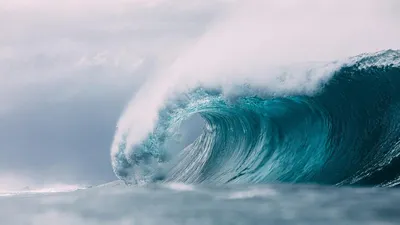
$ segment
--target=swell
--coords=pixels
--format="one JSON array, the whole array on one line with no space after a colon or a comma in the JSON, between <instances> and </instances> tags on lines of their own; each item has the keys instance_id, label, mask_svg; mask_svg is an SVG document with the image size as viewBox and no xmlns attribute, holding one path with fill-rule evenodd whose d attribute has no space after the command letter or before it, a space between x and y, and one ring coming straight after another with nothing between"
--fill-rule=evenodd
<instances>
[{"instance_id":1,"label":"swell","mask_svg":"<svg viewBox=\"0 0 400 225\"><path fill-rule=\"evenodd\" d=\"M243 84L237 88L240 95L228 98L221 89L199 87L166 102L164 106L158 113L158 120L152 132L140 143L128 144L129 129L121 132L121 136L115 139L112 160L114 172L121 179L130 183L144 183L158 181L169 181L191 183L265 183L276 182L299 183L313 183L333 185L357 185L396 186L400 179L400 52L390 50L371 54L366 54L355 57L334 72L328 82L322 83L317 92L311 94L267 94L258 88ZM200 115L204 122L196 125L202 127L202 133L188 146L170 144L179 141L179 132L189 133L193 130L180 131L182 123L196 115Z\"/></svg>"}]
</instances>

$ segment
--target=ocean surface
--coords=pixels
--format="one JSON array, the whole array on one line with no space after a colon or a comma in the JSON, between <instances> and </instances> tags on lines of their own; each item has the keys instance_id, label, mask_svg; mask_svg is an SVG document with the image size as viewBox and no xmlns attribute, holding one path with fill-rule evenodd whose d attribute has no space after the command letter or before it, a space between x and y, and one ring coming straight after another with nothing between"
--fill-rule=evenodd
<instances>
[{"instance_id":1,"label":"ocean surface","mask_svg":"<svg viewBox=\"0 0 400 225\"><path fill-rule=\"evenodd\" d=\"M165 80L151 80L138 91L119 121L111 151L112 168L119 180L108 184L71 190L3 192L0 201L0 224L13 225L38 224L42 225L119 224L213 224L217 225L240 224L400 224L400 191L396 188L400 182L400 50L386 50L375 53L366 53L333 62L311 63L279 68L267 72L260 78L231 84L228 89L225 84L201 82L191 86L184 82L184 77L172 76Z\"/></svg>"},{"instance_id":2,"label":"ocean surface","mask_svg":"<svg viewBox=\"0 0 400 225\"><path fill-rule=\"evenodd\" d=\"M106 185L68 192L48 193L23 193L0 197L0 224L21 225L29 224L40 225L151 225L161 224L170 225L180 224L195 225L254 224L258 225L313 224L320 224L345 225L352 224L379 225L400 224L400 192L396 189L372 188L342 188L325 186L280 184L270 185L248 185L196 186L176 183L164 184L154 184L141 187L135 186L128 186L118 181Z\"/></svg>"}]
</instances>

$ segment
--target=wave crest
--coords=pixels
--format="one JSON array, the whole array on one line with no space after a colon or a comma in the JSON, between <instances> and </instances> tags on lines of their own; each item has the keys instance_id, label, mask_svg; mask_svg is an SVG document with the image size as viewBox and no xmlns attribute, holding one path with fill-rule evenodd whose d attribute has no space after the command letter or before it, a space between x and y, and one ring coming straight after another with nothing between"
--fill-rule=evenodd
<instances>
[{"instance_id":1,"label":"wave crest","mask_svg":"<svg viewBox=\"0 0 400 225\"><path fill-rule=\"evenodd\" d=\"M305 91L295 91L277 92L257 86L243 84L236 87L233 95L227 95L223 88L198 87L169 99L156 114L157 118L152 130L143 140L134 142L128 141L131 130L121 119L113 145L112 154L112 163L115 174L121 179L130 183L143 183L159 181L194 183L263 183L270 182L313 183L339 185L369 185L394 186L400 175L398 155L400 154L400 127L398 118L400 114L400 51L389 50L381 52L353 57L332 73L329 79L321 75L321 81L314 85L314 92ZM180 133L191 133L192 129L181 131L182 123L199 114L205 123L195 125L202 128L202 132L194 141L187 145L178 145ZM146 110L144 107L135 110ZM141 121L141 117L133 120Z\"/></svg>"}]
</instances>

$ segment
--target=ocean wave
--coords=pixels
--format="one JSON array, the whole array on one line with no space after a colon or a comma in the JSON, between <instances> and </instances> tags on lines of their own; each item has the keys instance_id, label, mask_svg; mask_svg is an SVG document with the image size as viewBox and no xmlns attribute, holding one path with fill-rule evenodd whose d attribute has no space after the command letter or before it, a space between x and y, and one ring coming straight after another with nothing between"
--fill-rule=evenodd
<instances>
[{"instance_id":1,"label":"ocean wave","mask_svg":"<svg viewBox=\"0 0 400 225\"><path fill-rule=\"evenodd\" d=\"M224 87L200 85L178 95L169 96L157 110L150 132L143 131L145 138L134 138L133 142L130 137L135 135L132 130L138 130L143 122L140 117L131 118L130 124L121 119L112 148L112 166L117 177L128 183L170 182L223 184L228 183L271 183L275 182L296 183L314 183L332 185L356 185L395 186L400 174L400 108L400 51L389 50L370 54L363 54L341 62L330 63L307 70L302 70L302 83L312 82L312 89L298 89L298 85L290 83L290 76L283 70L275 79L286 85L284 90L274 92L274 87L244 83L235 86L228 95ZM202 121L182 130L182 126L196 116L200 116ZM320 74L324 67L334 68L327 77ZM199 131L199 135L188 142L184 137ZM144 114L147 109L135 104L136 110ZM297 87L295 91L287 87ZM148 101L155 100L150 95Z\"/></svg>"}]
</instances>

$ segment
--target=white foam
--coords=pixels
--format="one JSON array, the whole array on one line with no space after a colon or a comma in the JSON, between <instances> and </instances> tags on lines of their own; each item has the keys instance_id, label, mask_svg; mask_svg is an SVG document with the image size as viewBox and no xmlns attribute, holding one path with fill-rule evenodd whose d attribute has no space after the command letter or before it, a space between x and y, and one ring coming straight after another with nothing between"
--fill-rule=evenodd
<instances>
[{"instance_id":1,"label":"white foam","mask_svg":"<svg viewBox=\"0 0 400 225\"><path fill-rule=\"evenodd\" d=\"M244 191L234 192L230 194L226 197L229 199L246 199L260 197L269 197L276 196L277 194L276 190L263 188L264 189L253 189Z\"/></svg>"},{"instance_id":2,"label":"white foam","mask_svg":"<svg viewBox=\"0 0 400 225\"><path fill-rule=\"evenodd\" d=\"M173 190L180 191L193 191L195 190L194 186L182 183L169 183L165 185L167 186L166 187Z\"/></svg>"}]
</instances>

